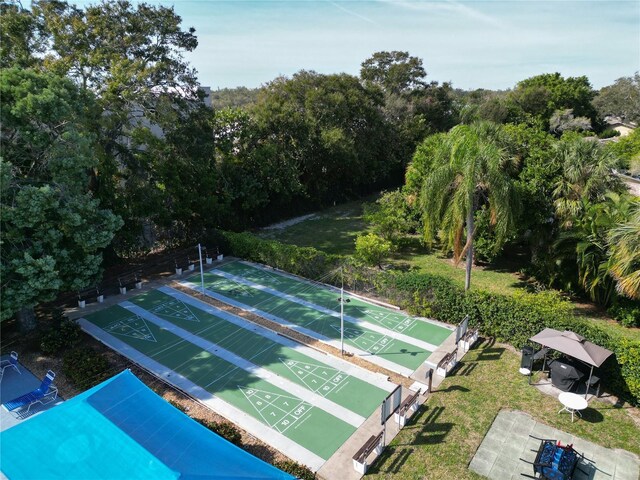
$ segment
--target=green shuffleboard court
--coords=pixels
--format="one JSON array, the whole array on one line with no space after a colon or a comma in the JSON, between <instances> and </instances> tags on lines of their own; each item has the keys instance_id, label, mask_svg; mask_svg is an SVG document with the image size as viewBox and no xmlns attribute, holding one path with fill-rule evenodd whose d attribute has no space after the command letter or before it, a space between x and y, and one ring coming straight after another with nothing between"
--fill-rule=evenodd
<instances>
[{"instance_id":1,"label":"green shuffleboard court","mask_svg":"<svg viewBox=\"0 0 640 480\"><path fill-rule=\"evenodd\" d=\"M89 322L139 352L183 376L200 387L250 416L326 461L355 431L356 427L263 379L224 359L186 340L121 306L116 305L83 317ZM173 315L173 321L198 323L191 317L177 318L182 314L187 314L186 310L167 307L165 314L168 318ZM152 308L154 298L159 298L154 294L149 297L148 305Z\"/></svg>"},{"instance_id":2,"label":"green shuffleboard court","mask_svg":"<svg viewBox=\"0 0 640 480\"><path fill-rule=\"evenodd\" d=\"M400 333L436 346L440 345L451 335L451 330L436 324L409 316L401 312L365 301L357 297L345 294L350 301L344 305L344 316L381 326L393 332ZM237 261L222 265L216 269L251 281L282 293L290 295L327 309L339 312L340 306L336 299L336 290L277 272L272 269Z\"/></svg>"},{"instance_id":3,"label":"green shuffleboard court","mask_svg":"<svg viewBox=\"0 0 640 480\"><path fill-rule=\"evenodd\" d=\"M264 316L282 320L320 335L331 340L340 340L340 319L323 311L265 291L219 275L212 271L204 274L204 282L207 290L222 301L255 311ZM369 354L383 359L390 364L398 365L405 375L407 370L414 371L433 353L426 349L361 326L345 322L344 339L346 345L350 345ZM200 283L200 277L193 275L186 284L196 289Z\"/></svg>"},{"instance_id":4,"label":"green shuffleboard court","mask_svg":"<svg viewBox=\"0 0 640 480\"><path fill-rule=\"evenodd\" d=\"M306 355L290 346L286 346L261 334L238 325L244 323L248 325L246 320L216 310L181 292L165 287L160 291L156 290L132 297L131 302L149 312L223 348L247 360L256 365L260 366L366 418L377 409L389 392L326 363ZM236 323L232 323L228 318L235 319Z\"/></svg>"}]
</instances>

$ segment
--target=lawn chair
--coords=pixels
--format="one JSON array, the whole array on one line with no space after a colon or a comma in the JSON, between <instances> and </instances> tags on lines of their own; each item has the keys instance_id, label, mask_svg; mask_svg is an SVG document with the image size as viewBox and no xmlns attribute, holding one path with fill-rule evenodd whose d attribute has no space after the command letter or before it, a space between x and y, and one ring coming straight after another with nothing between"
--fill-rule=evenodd
<instances>
[{"instance_id":1,"label":"lawn chair","mask_svg":"<svg viewBox=\"0 0 640 480\"><path fill-rule=\"evenodd\" d=\"M23 395L3 404L3 406L7 411L12 412L21 411L21 415L27 415L29 412L31 407L37 403L45 405L54 401L57 397L58 389L52 383L55 377L55 373L49 369L40 386L31 392ZM26 405L26 411L22 411Z\"/></svg>"},{"instance_id":2,"label":"lawn chair","mask_svg":"<svg viewBox=\"0 0 640 480\"><path fill-rule=\"evenodd\" d=\"M5 369L11 367L15 369L20 375L21 372L18 366L18 354L13 350L10 354L9 358L4 360L0 361L0 379L3 377Z\"/></svg>"}]
</instances>

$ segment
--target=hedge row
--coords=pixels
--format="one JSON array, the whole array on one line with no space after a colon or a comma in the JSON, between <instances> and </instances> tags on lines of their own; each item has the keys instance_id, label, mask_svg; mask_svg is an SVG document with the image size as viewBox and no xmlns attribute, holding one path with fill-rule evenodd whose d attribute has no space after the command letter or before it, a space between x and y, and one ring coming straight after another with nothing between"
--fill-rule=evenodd
<instances>
[{"instance_id":1,"label":"hedge row","mask_svg":"<svg viewBox=\"0 0 640 480\"><path fill-rule=\"evenodd\" d=\"M521 348L529 338L545 328L553 328L559 330L571 330L614 352L616 357L607 361L602 368L603 381L611 391L636 404L640 403L640 341L616 338L603 328L574 316L571 304L555 292L526 293L520 292L510 296L474 290L467 293L447 278L430 274L411 272L385 272L357 266L347 258L324 253L312 248L287 245L271 240L264 240L248 233L225 233L231 254L313 279L324 277L339 266L345 265L345 284L354 290L373 293L399 305L413 314L437 319L452 324L458 323L464 316L469 315L471 325L478 327L482 334Z\"/></svg>"}]
</instances>

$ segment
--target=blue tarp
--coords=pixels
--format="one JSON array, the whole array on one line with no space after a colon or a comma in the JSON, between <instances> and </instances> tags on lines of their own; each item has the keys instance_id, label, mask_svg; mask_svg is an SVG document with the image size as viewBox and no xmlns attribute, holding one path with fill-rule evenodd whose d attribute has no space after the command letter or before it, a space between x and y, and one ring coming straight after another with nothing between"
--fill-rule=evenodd
<instances>
[{"instance_id":1,"label":"blue tarp","mask_svg":"<svg viewBox=\"0 0 640 480\"><path fill-rule=\"evenodd\" d=\"M294 480L291 476L247 453L191 419L158 396L127 370L118 375L58 406L0 433L0 469L10 480L27 479L155 479L271 479Z\"/></svg>"}]
</instances>

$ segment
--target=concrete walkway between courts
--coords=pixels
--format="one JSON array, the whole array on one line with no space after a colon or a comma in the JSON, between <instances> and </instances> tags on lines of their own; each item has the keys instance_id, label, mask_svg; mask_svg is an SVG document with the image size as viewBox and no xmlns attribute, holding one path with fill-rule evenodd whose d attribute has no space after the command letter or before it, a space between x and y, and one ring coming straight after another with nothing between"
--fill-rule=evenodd
<instances>
[{"instance_id":1,"label":"concrete walkway between courts","mask_svg":"<svg viewBox=\"0 0 640 480\"><path fill-rule=\"evenodd\" d=\"M519 459L522 458L530 462L535 460L540 441L529 436L530 435L540 438L559 440L563 445L572 444L574 449L592 462L580 461L573 476L573 480L638 480L640 476L640 460L637 455L620 449L608 449L536 421L525 412L503 410L497 416L468 467L473 471L494 480L520 480L524 478L522 474L533 476L533 466Z\"/></svg>"}]
</instances>

